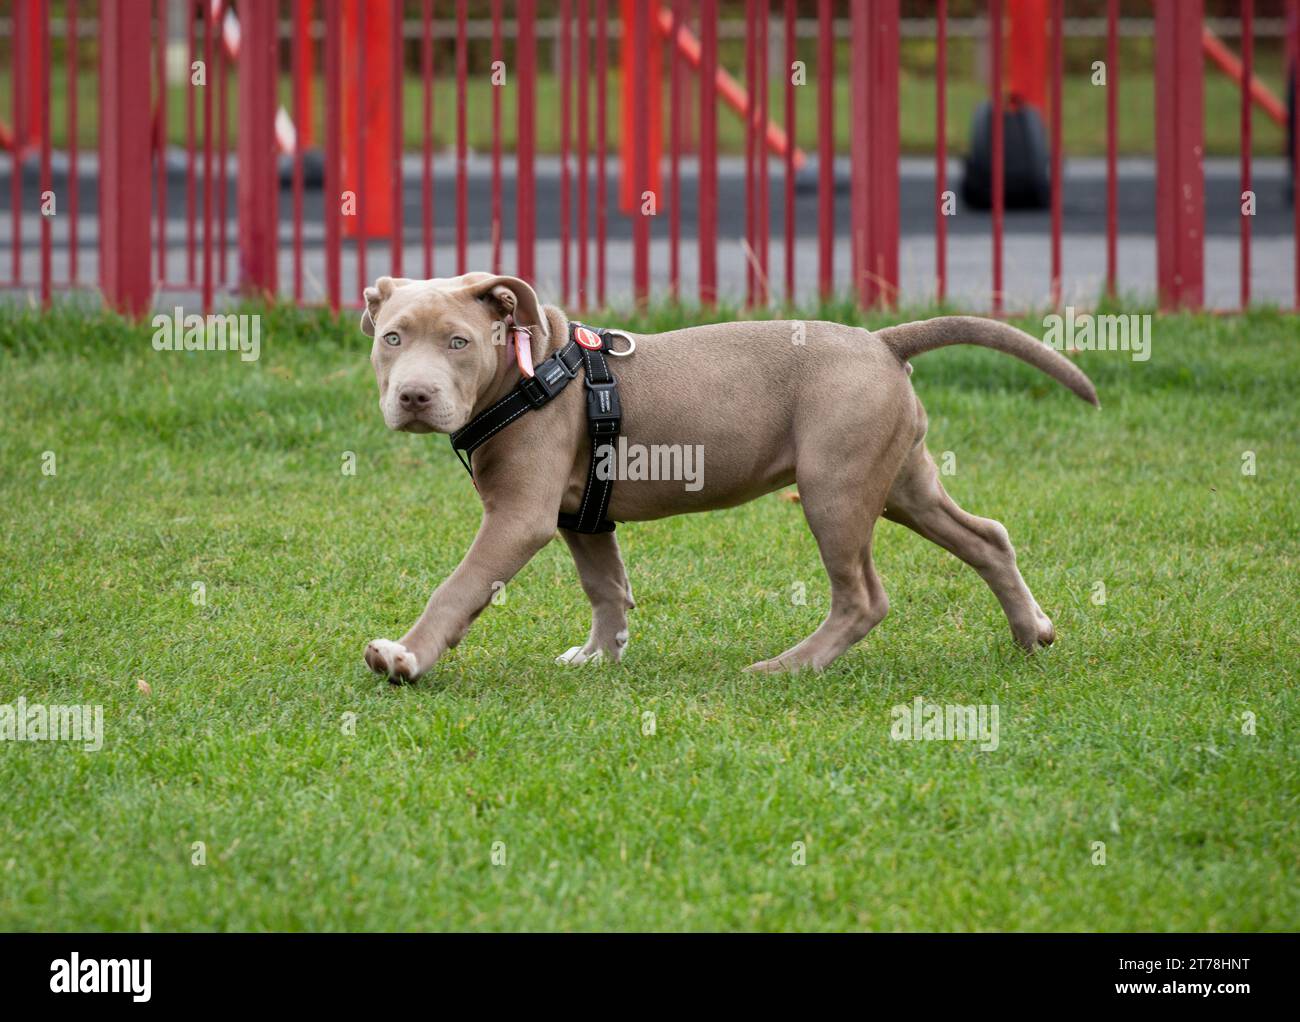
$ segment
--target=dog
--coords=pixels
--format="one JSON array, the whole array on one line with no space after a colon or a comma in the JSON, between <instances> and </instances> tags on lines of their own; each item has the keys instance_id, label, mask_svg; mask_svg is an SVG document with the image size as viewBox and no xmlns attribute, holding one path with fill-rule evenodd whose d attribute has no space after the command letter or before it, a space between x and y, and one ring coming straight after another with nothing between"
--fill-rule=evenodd
<instances>
[{"instance_id":1,"label":"dog","mask_svg":"<svg viewBox=\"0 0 1300 1022\"><path fill-rule=\"evenodd\" d=\"M785 652L747 668L759 672L822 670L885 618L890 604L872 562L873 529L881 516L909 527L972 566L997 596L1016 642L1028 652L1054 641L1054 627L1023 581L1007 531L999 522L967 513L946 494L925 441L927 416L911 385L911 358L950 344L973 344L1012 355L1046 373L1082 399L1098 406L1096 390L1083 372L1058 352L1005 323L975 317L948 316L870 331L829 322L749 321L700 326L653 335L631 334L636 350L614 367L622 405L622 431L630 443L701 445L710 458L703 484L692 489L668 478L614 484L607 516L620 523L733 507L794 483L831 583L831 610L812 634ZM494 594L560 531L572 554L593 614L587 641L557 658L570 665L622 659L628 644L627 612L636 605L615 534L557 530L557 515L579 511L593 457L582 386L568 386L544 406L505 426L472 454L472 471L484 515L464 560L433 593L420 617L399 640L374 639L364 651L368 668L395 681L414 681L459 643ZM454 433L519 385L522 371L503 337L507 328L524 328L519 355L539 365L569 340L569 321L561 308L541 304L532 286L517 277L474 273L424 281L381 277L366 292L361 331L374 339L371 354L384 421L393 431Z\"/></svg>"}]
</instances>

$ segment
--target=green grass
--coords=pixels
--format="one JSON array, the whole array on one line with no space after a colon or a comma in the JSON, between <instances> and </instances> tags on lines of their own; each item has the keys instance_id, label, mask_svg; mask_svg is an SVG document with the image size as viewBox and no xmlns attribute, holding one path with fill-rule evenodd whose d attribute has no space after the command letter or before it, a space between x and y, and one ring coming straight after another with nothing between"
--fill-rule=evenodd
<instances>
[{"instance_id":1,"label":"green grass","mask_svg":"<svg viewBox=\"0 0 1300 1022\"><path fill-rule=\"evenodd\" d=\"M1106 89L1091 84L1091 62L1104 57L1104 39L1075 39L1067 45L1068 70L1063 98L1064 147L1068 156L1099 156L1106 151ZM1150 40L1125 40L1120 59L1118 145L1122 155L1153 155L1155 134L1154 80ZM900 84L900 150L908 154L934 153L936 92L933 43L923 40L904 40ZM954 156L967 152L972 115L988 92L973 40L961 39L951 43L946 140ZM1208 155L1236 155L1239 151L1239 88L1208 63L1205 74L1205 148ZM492 89L486 69L467 78L467 140L471 150L490 150ZM558 153L560 129L559 85L554 75L543 71L537 76L537 150ZM797 136L803 149L815 153L818 142L816 56L811 46L799 52L807 64L807 85L796 89ZM838 45L836 60L836 152L847 154L855 124L848 70L853 57L846 43ZM456 144L456 79L440 75L434 87L433 137L438 150ZM423 145L423 89L419 76L407 75L403 92L404 145L411 152ZM96 145L98 92L94 74L86 73L79 79L79 143L86 148ZM168 89L168 138L173 145L185 145L190 86L178 84ZM1277 96L1286 97L1282 56L1271 39L1261 42L1257 60L1258 76ZM1285 148L1284 131L1257 109L1254 118L1254 152L1263 155L1281 155ZM744 153L744 120L724 105L718 115L718 146L723 153ZM51 80L53 141L57 148L67 144L66 78L58 73ZM607 95L608 146L616 152L620 136L620 71L612 67ZM509 71L502 102L502 143L512 153L516 136L516 87ZM238 131L237 73L229 73L227 115L232 147ZM775 73L770 86L771 115L784 123L785 93L783 77ZM723 47L722 64L739 77L744 65L743 50ZM315 139L323 141L323 85L317 82ZM289 75L281 76L280 99L290 111L294 102ZM202 145L203 95L196 89L196 137ZM0 112L10 109L9 80L0 76ZM663 110L669 109L666 73ZM217 98L213 95L213 119L218 119Z\"/></svg>"},{"instance_id":2,"label":"green grass","mask_svg":"<svg viewBox=\"0 0 1300 1022\"><path fill-rule=\"evenodd\" d=\"M1104 403L1097 413L1024 366L988 352L952 349L919 358L913 380L931 415L931 450L956 452L958 472L944 481L961 505L1007 524L1027 580L1058 627L1058 644L1032 659L1015 650L996 601L972 570L903 528L882 523L875 552L894 609L883 625L823 674L773 678L740 673L809 633L826 609L826 582L798 505L770 496L731 511L622 527L619 533L639 603L624 665L565 670L551 658L586 635L588 610L563 543L550 544L420 685L394 688L368 674L360 657L369 638L400 635L470 543L479 503L444 439L387 433L378 415L365 342L351 323L277 309L266 316L260 363L218 353L154 353L148 330L100 314L0 312L0 502L0 702L103 704L106 744L94 755L66 743L0 743L0 927L7 929L987 929L1220 930L1300 928L1300 762L1296 754L1297 320L1264 311L1243 319L1156 317L1151 361L1100 353L1083 356ZM998 704L1002 745L988 754L967 743L890 741L890 709L919 695L938 703ZM668 327L691 316L664 309L633 326ZM343 451L357 453L357 475L340 474ZM57 476L41 475L43 451L56 452ZM1242 475L1242 451L1256 452L1257 475ZM807 606L790 602L792 583L807 584ZM806 842L806 866L791 865L793 842ZM207 865L191 865L193 843L206 843ZM1106 842L1106 865L1090 863L1095 841Z\"/></svg>"}]
</instances>

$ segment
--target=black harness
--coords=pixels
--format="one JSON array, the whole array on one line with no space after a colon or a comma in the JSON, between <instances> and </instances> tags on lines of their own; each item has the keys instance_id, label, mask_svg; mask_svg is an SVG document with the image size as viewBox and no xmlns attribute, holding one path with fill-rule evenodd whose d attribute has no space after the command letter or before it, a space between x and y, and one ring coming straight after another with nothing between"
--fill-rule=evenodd
<instances>
[{"instance_id":1,"label":"black harness","mask_svg":"<svg viewBox=\"0 0 1300 1022\"><path fill-rule=\"evenodd\" d=\"M538 365L532 378L525 377L508 395L475 417L464 427L450 435L451 445L473 479L471 463L473 452L502 429L529 411L542 408L559 394L577 375L579 367L584 370L588 429L592 444L590 468L578 514L559 513L558 528L581 533L613 532L617 524L605 517L613 487L613 478L598 478L597 467L602 448L615 445L621 426L621 409L616 380L609 367L607 353L611 351L610 335L621 336L618 332L570 322L568 344ZM588 339L594 335L600 342L599 348L586 347L577 340L578 330L583 330Z\"/></svg>"}]
</instances>

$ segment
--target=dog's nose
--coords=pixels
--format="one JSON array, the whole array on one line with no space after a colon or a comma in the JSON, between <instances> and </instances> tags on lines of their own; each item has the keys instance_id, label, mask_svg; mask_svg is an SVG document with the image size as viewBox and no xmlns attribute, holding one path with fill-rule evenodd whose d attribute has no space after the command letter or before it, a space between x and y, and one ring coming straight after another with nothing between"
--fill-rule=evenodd
<instances>
[{"instance_id":1,"label":"dog's nose","mask_svg":"<svg viewBox=\"0 0 1300 1022\"><path fill-rule=\"evenodd\" d=\"M425 409L433 400L433 391L427 387L416 385L403 385L398 392L398 400L403 409L417 411Z\"/></svg>"}]
</instances>

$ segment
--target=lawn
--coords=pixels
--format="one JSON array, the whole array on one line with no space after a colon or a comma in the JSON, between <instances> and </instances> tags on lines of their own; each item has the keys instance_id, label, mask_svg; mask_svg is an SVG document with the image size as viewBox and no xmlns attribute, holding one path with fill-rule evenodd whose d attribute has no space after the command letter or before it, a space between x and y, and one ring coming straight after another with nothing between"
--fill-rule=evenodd
<instances>
[{"instance_id":1,"label":"lawn","mask_svg":"<svg viewBox=\"0 0 1300 1022\"><path fill-rule=\"evenodd\" d=\"M931 415L930 448L956 455L947 486L961 505L1007 524L1028 582L1058 628L1057 645L1031 659L1015 649L996 601L972 570L903 528L882 523L875 552L893 612L874 633L821 675L754 676L740 670L808 634L827 609L826 582L798 504L772 495L727 512L622 527L619 532L638 602L624 665L563 669L552 658L586 636L588 609L563 543L551 543L484 614L465 641L416 686L393 687L366 672L361 651L371 637L400 635L469 544L479 516L474 491L443 438L387 433L378 414L365 342L351 322L277 309L265 315L260 362L221 353L155 353L148 329L97 314L0 312L0 703L103 704L104 748L93 754L67 742L0 742L0 929L1068 929L1300 929L1300 758L1296 754L1297 391L1300 375L1296 320L1264 311L1246 318L1156 317L1150 362L1108 352L1081 356L1103 399L1098 413L1033 371L994 353L954 348L918 358L913 381ZM891 741L891 708L920 696L935 703L998 705L1001 744ZM636 328L678 325L688 314L663 309L647 319L606 317Z\"/></svg>"}]
</instances>

